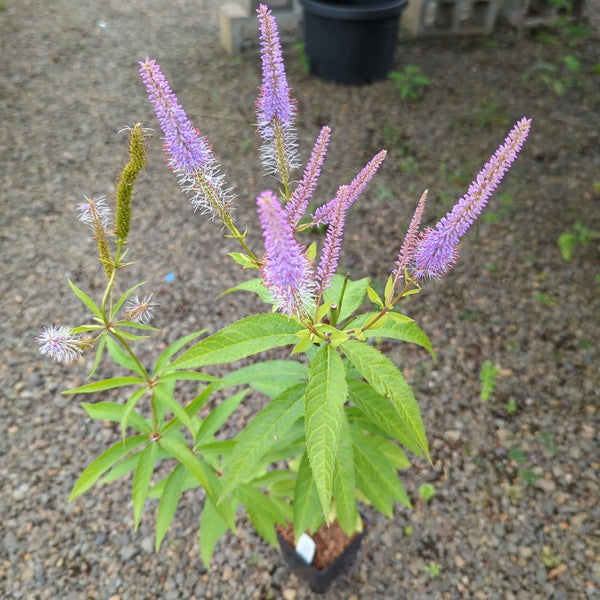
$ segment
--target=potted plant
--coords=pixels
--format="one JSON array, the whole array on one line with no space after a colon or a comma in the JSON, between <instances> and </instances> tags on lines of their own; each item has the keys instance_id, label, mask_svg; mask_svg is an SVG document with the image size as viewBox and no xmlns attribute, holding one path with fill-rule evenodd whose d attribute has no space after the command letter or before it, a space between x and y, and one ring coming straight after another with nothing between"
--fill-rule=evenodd
<instances>
[{"instance_id":1,"label":"potted plant","mask_svg":"<svg viewBox=\"0 0 600 600\"><path fill-rule=\"evenodd\" d=\"M82 404L90 418L114 421L121 425L121 437L84 470L71 492L72 501L97 483L132 474L134 525L137 530L147 498L157 498L156 551L160 548L183 492L193 488L204 489L199 541L202 558L208 566L216 543L228 529L236 531L236 512L242 504L258 533L273 546L286 537L294 546L303 535L334 524L351 540L351 553L361 541L365 523L358 510L358 499L391 518L394 501L411 506L397 473L411 464L403 448L420 457L430 459L425 430L415 395L394 363L368 342L375 337L415 342L434 356L429 339L412 319L398 311L402 299L419 291L422 282L444 276L457 257L456 246L516 156L528 133L530 120L520 120L454 209L433 228L418 232L427 194L422 195L382 295L375 291L367 277L354 281L336 272L346 213L385 160L385 150L376 154L351 182L340 186L335 197L307 217L305 213L317 183L332 131L323 126L299 183L294 185L294 171L299 165L294 131L295 104L290 97L275 20L266 6L261 6L258 12L261 32L263 81L257 104L258 131L264 141L261 154L266 174L276 177L278 192L266 190L255 199L265 247L255 253L236 226L232 208L235 200L218 169L210 144L190 122L155 60L142 61L140 72L164 135L164 147L169 163L196 208L211 215L241 247L229 256L244 268L256 270L258 276L227 291L256 292L269 306L267 313L245 317L198 341L203 331L192 332L165 349L148 365L134 346L155 330L150 324L156 305L151 295L135 296L139 283L122 292L119 286L126 263L135 181L145 164L147 131L139 124L129 130L131 156L119 179L113 211L103 198L88 199L79 206L80 220L91 227L106 280L105 290L97 302L71 281L70 287L91 313L91 321L73 328L55 325L44 329L37 338L42 354L66 363L95 348L96 354L90 377L95 373L105 352L129 374L93 381L64 393L86 394L120 390L128 392L126 402L108 400ZM217 434L251 389L269 398L263 407L235 437L222 439ZM299 243L303 231L323 223L328 227L321 249ZM257 361L236 369L235 362L277 348L287 348L286 358ZM181 404L175 387L188 380L201 386L189 400ZM219 378L207 372L213 365L232 364L231 371ZM328 585L326 576L310 582L318 592ZM208 410L214 392L222 398ZM360 310L366 300L372 308Z\"/></svg>"},{"instance_id":2,"label":"potted plant","mask_svg":"<svg viewBox=\"0 0 600 600\"><path fill-rule=\"evenodd\" d=\"M308 56L311 74L333 82L344 84L363 84L385 79L390 71L398 36L400 17L409 0L301 0L304 15L303 22L303 32L305 51Z\"/></svg>"}]
</instances>

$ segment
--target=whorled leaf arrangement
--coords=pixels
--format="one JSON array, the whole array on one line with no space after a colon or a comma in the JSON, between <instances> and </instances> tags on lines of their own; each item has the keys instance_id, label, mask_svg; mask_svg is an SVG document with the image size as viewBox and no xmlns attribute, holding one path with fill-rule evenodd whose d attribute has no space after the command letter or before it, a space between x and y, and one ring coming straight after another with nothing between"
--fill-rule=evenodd
<instances>
[{"instance_id":1,"label":"whorled leaf arrangement","mask_svg":"<svg viewBox=\"0 0 600 600\"><path fill-rule=\"evenodd\" d=\"M80 359L90 347L96 347L93 375L105 350L128 374L88 383L66 393L88 394L118 389L126 393L124 402L82 403L89 417L119 423L123 437L88 465L75 484L71 501L99 482L108 482L131 473L134 526L138 527L147 498L157 498L156 550L165 538L183 492L200 486L205 492L199 539L202 559L208 564L217 540L229 529L234 531L237 506L242 504L259 534L276 545L275 524L292 523L297 536L335 518L349 535L361 526L356 500L370 503L385 516L392 516L394 502L411 506L397 472L410 464L403 447L418 457L431 460L425 429L416 398L397 366L369 342L374 336L418 344L436 358L430 340L414 321L397 310L401 299L418 292L423 282L445 276L458 257L457 246L522 148L532 121L521 119L452 210L433 228L419 230L428 192L421 197L382 294L375 292L368 277L355 281L336 273L348 210L355 203L387 157L382 149L348 182L308 216L331 138L331 128L322 127L302 174L294 175L299 163L295 126L296 102L291 98L275 20L266 5L258 10L261 43L262 83L255 110L265 172L274 178L277 191L265 190L255 199L265 250L254 254L233 218L234 196L228 188L210 144L191 123L155 60L141 61L140 74L161 127L168 162L195 208L221 222L228 236L239 241L242 250L230 256L243 267L257 270L261 275L227 291L252 291L273 307L268 313L245 317L202 339L204 331L193 332L163 349L150 368L143 363L133 345L155 329L149 325L157 305L152 294L133 295L140 283L116 298L116 279L125 266L134 187L145 161L145 131L138 125L130 130L130 158L116 188L116 218L103 197L79 205L80 219L91 227L107 277L107 288L98 304L71 281L71 289L92 314L92 322L73 328L60 325L45 328L36 340L41 353L62 363ZM224 438L220 432L251 388L270 400L234 438ZM217 365L231 364L251 356L256 361L218 378L198 370ZM321 248L302 244L303 231L318 224L328 226ZM197 381L198 393L186 403L180 402L179 383ZM292 356L287 360L265 360L264 352L290 346ZM157 465L164 463L162 479L157 480ZM371 310L361 310L365 299L371 303ZM222 401L210 403L217 390ZM143 400L150 408L137 408Z\"/></svg>"}]
</instances>

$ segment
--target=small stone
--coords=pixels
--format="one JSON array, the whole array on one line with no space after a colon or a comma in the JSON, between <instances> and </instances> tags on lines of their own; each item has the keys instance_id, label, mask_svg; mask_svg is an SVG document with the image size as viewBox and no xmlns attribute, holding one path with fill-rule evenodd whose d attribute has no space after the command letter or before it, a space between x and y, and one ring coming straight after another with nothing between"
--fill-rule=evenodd
<instances>
[{"instance_id":1,"label":"small stone","mask_svg":"<svg viewBox=\"0 0 600 600\"><path fill-rule=\"evenodd\" d=\"M460 568L464 567L465 563L464 559L459 555L457 554L455 554L453 558L454 558L454 560L456 567L460 569Z\"/></svg>"},{"instance_id":2,"label":"small stone","mask_svg":"<svg viewBox=\"0 0 600 600\"><path fill-rule=\"evenodd\" d=\"M232 566L227 565L224 569L222 575L222 579L223 581L227 581L232 577L233 571L231 567Z\"/></svg>"},{"instance_id":3,"label":"small stone","mask_svg":"<svg viewBox=\"0 0 600 600\"><path fill-rule=\"evenodd\" d=\"M544 491L545 492L550 493L556 491L556 484L553 480L545 478L541 478L535 482L536 487Z\"/></svg>"},{"instance_id":4,"label":"small stone","mask_svg":"<svg viewBox=\"0 0 600 600\"><path fill-rule=\"evenodd\" d=\"M529 558L532 556L533 552L532 548L527 546L518 546L518 551L520 556L524 558Z\"/></svg>"},{"instance_id":5,"label":"small stone","mask_svg":"<svg viewBox=\"0 0 600 600\"><path fill-rule=\"evenodd\" d=\"M297 595L297 590L296 590L292 588L285 588L282 593L284 600L295 600Z\"/></svg>"}]
</instances>

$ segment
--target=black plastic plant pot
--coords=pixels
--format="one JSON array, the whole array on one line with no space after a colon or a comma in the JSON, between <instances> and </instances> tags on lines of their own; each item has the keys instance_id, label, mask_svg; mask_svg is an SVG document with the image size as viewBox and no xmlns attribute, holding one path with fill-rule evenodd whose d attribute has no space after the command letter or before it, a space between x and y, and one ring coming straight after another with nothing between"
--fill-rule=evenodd
<instances>
[{"instance_id":1,"label":"black plastic plant pot","mask_svg":"<svg viewBox=\"0 0 600 600\"><path fill-rule=\"evenodd\" d=\"M353 565L366 532L367 526L366 519L363 519L363 531L356 535L340 555L324 570L320 571L305 562L296 552L294 548L277 532L277 536L283 558L287 565L291 568L310 585L312 591L318 594L324 594L328 589L333 581Z\"/></svg>"},{"instance_id":2,"label":"black plastic plant pot","mask_svg":"<svg viewBox=\"0 0 600 600\"><path fill-rule=\"evenodd\" d=\"M336 83L361 85L386 78L391 68L398 35L400 17L409 0L301 0L304 14L303 21L303 34L306 54L309 60L310 70L313 75Z\"/></svg>"}]
</instances>

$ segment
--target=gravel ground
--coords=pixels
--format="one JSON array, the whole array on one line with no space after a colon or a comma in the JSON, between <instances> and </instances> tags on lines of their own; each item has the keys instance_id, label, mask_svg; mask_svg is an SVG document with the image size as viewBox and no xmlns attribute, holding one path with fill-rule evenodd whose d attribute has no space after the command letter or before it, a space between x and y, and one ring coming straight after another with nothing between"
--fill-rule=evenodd
<instances>
[{"instance_id":1,"label":"gravel ground","mask_svg":"<svg viewBox=\"0 0 600 600\"><path fill-rule=\"evenodd\" d=\"M600 76L589 69L600 64L599 3L595 0L585 5L593 30L583 42L540 43L533 33L501 29L492 38L403 40L397 51L394 68L416 63L433 82L420 103L402 102L389 81L362 88L337 87L305 75L293 44L286 48L289 77L299 104L299 144L306 157L322 123L332 125L333 137L319 193L323 201L382 147L389 148L388 160L348 220L342 263L352 273L384 281L399 248L401 234L423 189L430 188L428 223L445 213L518 117L533 117L533 131L517 164L483 219L466 238L458 266L440 284L431 284L405 308L429 334L439 357L435 366L423 351L390 343L386 349L416 388L429 437L434 467L417 461L404 478L415 511L397 508L394 525L366 507L370 530L354 570L334 583L328 599L600 599L599 294L595 279L600 273L598 241L577 248L571 261L563 261L555 241L578 221L600 232ZM111 194L125 155L126 139L116 131L139 120L157 127L137 74L137 60L156 57L194 122L210 137L230 183L237 189L237 218L250 226L249 243L258 245L254 198L265 186L256 157L253 104L261 76L255 54L232 61L217 46L216 0L104 0L5 0L0 11L1 242L3 275L0 281L3 362L0 412L0 599L92 599L309 598L311 590L284 567L277 552L259 539L241 515L240 537L226 536L217 546L211 572L204 570L197 547L198 495L186 495L160 553L153 553L153 503L146 511L137 534L133 533L129 483L121 482L95 490L67 506L69 492L80 470L120 435L114 427L90 421L75 400L59 392L84 381L90 361L67 367L42 361L32 341L42 326L59 321L73 325L86 317L65 283L68 276L93 294L101 291L102 275L94 259L94 245L76 219L73 206L85 195ZM164 164L157 136L150 142L151 160L137 191L131 254L138 262L128 271L132 283L144 279L161 304L156 322L160 344L201 326L212 330L261 307L246 295L228 296L214 304L210 300L247 276L232 266L226 254L235 248L214 224L193 213ZM480 399L479 371L485 359L500 366L496 389L487 403ZM419 499L418 487L427 481L435 486L436 496L427 504ZM562 66L564 55L580 57L582 69L572 74ZM543 78L565 83L565 92L558 96ZM255 398L239 412L241 423L261 400Z\"/></svg>"}]
</instances>

